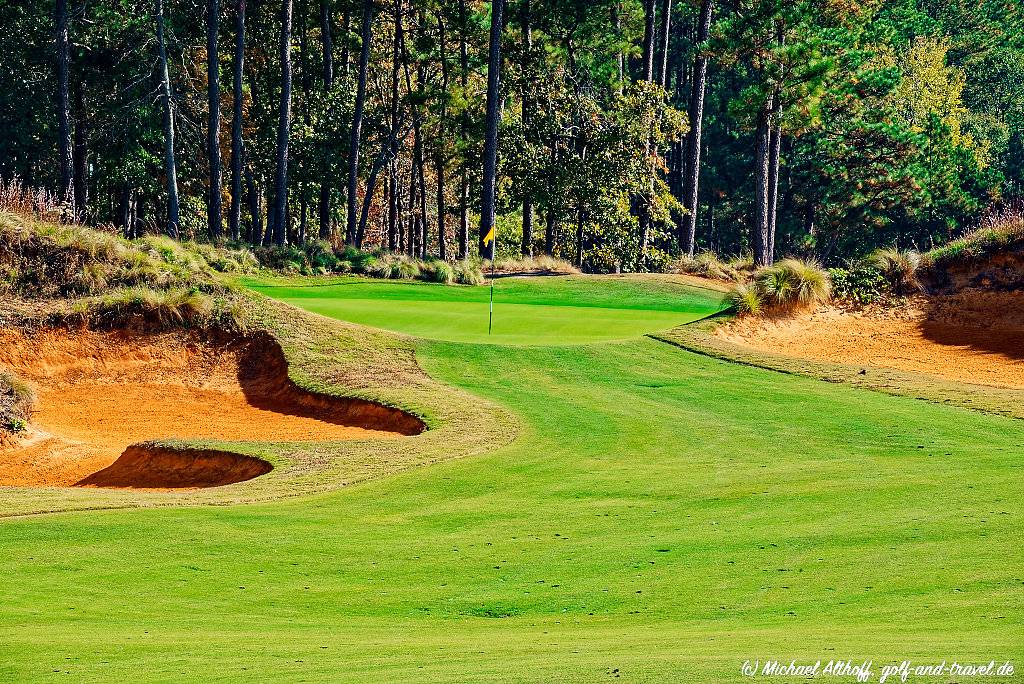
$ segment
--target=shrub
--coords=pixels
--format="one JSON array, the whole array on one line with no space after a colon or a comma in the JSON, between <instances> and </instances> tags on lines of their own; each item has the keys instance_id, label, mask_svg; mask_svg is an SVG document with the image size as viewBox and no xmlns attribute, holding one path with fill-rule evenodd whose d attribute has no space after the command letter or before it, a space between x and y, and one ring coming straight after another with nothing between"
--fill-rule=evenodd
<instances>
[{"instance_id":1,"label":"shrub","mask_svg":"<svg viewBox=\"0 0 1024 684\"><path fill-rule=\"evenodd\" d=\"M829 269L829 276L832 283L833 295L837 298L859 305L871 304L884 298L889 292L889 283L878 267L870 263L861 262L854 264L847 268L837 268Z\"/></svg>"},{"instance_id":2,"label":"shrub","mask_svg":"<svg viewBox=\"0 0 1024 684\"><path fill-rule=\"evenodd\" d=\"M507 273L528 273L532 272L545 273L576 274L580 272L576 266L565 260L542 254L529 257L523 256L505 259L498 259L495 264L495 270Z\"/></svg>"},{"instance_id":3,"label":"shrub","mask_svg":"<svg viewBox=\"0 0 1024 684\"><path fill-rule=\"evenodd\" d=\"M8 371L0 370L0 431L15 433L23 432L26 428L31 409L35 401L35 397L31 388L19 378Z\"/></svg>"},{"instance_id":4,"label":"shrub","mask_svg":"<svg viewBox=\"0 0 1024 684\"><path fill-rule=\"evenodd\" d=\"M755 275L754 282L763 302L771 307L788 308L817 304L828 300L831 293L831 286L828 275L817 262L786 258L773 265L762 268Z\"/></svg>"}]
</instances>

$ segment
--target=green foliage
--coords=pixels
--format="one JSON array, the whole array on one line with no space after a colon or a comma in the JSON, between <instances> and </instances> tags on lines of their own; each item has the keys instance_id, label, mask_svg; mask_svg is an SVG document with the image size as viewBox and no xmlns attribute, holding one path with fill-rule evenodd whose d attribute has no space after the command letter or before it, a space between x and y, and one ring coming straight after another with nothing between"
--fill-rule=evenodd
<instances>
[{"instance_id":1,"label":"green foliage","mask_svg":"<svg viewBox=\"0 0 1024 684\"><path fill-rule=\"evenodd\" d=\"M35 402L35 394L29 385L12 373L0 367L0 434L5 431L13 433L20 433L26 429L31 410Z\"/></svg>"},{"instance_id":2,"label":"green foliage","mask_svg":"<svg viewBox=\"0 0 1024 684\"><path fill-rule=\"evenodd\" d=\"M833 296L838 299L860 305L870 304L883 299L889 294L890 288L886 278L876 265L862 261L845 268L841 267L831 268L828 272L832 285Z\"/></svg>"}]
</instances>

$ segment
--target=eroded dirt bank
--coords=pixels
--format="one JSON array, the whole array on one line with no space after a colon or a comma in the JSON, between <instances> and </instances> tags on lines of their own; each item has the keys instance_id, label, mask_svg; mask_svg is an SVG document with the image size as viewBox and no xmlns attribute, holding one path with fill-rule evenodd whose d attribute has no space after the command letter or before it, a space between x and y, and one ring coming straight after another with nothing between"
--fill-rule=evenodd
<instances>
[{"instance_id":1,"label":"eroded dirt bank","mask_svg":"<svg viewBox=\"0 0 1024 684\"><path fill-rule=\"evenodd\" d=\"M975 384L1024 389L1024 293L963 292L954 296L912 299L906 306L895 309L874 309L851 311L832 306L778 318L742 318L719 327L715 334L728 341L763 351L797 357L845 364L878 366L921 373Z\"/></svg>"},{"instance_id":2,"label":"eroded dirt bank","mask_svg":"<svg viewBox=\"0 0 1024 684\"><path fill-rule=\"evenodd\" d=\"M287 378L287 365L280 347L267 335L245 338L187 333L141 334L53 329L28 334L11 330L0 331L0 365L6 366L34 386L38 397L29 434L0 451L0 485L29 486L126 486L163 488L212 486L249 479L269 471L269 464L219 451L180 451L133 446L152 440L177 439L284 442L340 440L395 437L421 432L423 422L400 411L363 401L322 396L299 389Z\"/></svg>"}]
</instances>

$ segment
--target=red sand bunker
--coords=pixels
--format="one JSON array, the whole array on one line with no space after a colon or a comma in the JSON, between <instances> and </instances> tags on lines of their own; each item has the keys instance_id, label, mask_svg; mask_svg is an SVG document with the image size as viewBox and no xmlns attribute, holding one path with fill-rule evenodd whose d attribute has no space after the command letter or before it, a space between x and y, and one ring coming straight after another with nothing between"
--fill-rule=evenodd
<instances>
[{"instance_id":1,"label":"red sand bunker","mask_svg":"<svg viewBox=\"0 0 1024 684\"><path fill-rule=\"evenodd\" d=\"M0 450L0 486L79 486L156 488L209 487L244 481L271 471L269 462L216 450L179 450L140 444L154 439L212 439L229 441L312 442L395 437L422 432L423 423L409 414L365 401L329 397L301 390L287 378L287 365L280 347L270 337L208 339L196 334L156 334L100 333L83 331L45 330L28 336L16 331L0 331L0 361L36 388L37 401L29 435Z\"/></svg>"}]
</instances>

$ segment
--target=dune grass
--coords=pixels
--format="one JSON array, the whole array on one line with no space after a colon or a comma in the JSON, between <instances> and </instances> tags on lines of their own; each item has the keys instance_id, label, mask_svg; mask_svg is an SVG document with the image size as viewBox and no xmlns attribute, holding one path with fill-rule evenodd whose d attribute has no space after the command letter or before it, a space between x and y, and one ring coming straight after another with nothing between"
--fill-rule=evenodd
<instances>
[{"instance_id":1,"label":"dune grass","mask_svg":"<svg viewBox=\"0 0 1024 684\"><path fill-rule=\"evenodd\" d=\"M876 674L885 661L1021 661L1024 602L1020 532L1024 495L1020 458L1024 437L1020 421L781 374L698 355L648 337L578 346L507 345L424 340L411 343L426 375L453 388L456 403L473 396L507 412L520 424L515 440L488 452L365 482L341 491L248 506L83 512L0 521L5 577L0 594L0 681L425 682L739 682L745 659L873 659ZM570 309L556 302L601 303L600 309L678 313L662 286L634 283L620 290L567 280L559 287L532 280L510 285L526 306ZM424 302L473 303L479 291L418 285ZM410 301L410 292L381 289L377 305L386 311ZM319 360L358 358L359 351L342 343ZM721 295L707 295L700 306L714 309ZM463 437L451 431L445 436L456 449ZM406 395L414 403L434 396Z\"/></svg>"}]
</instances>

